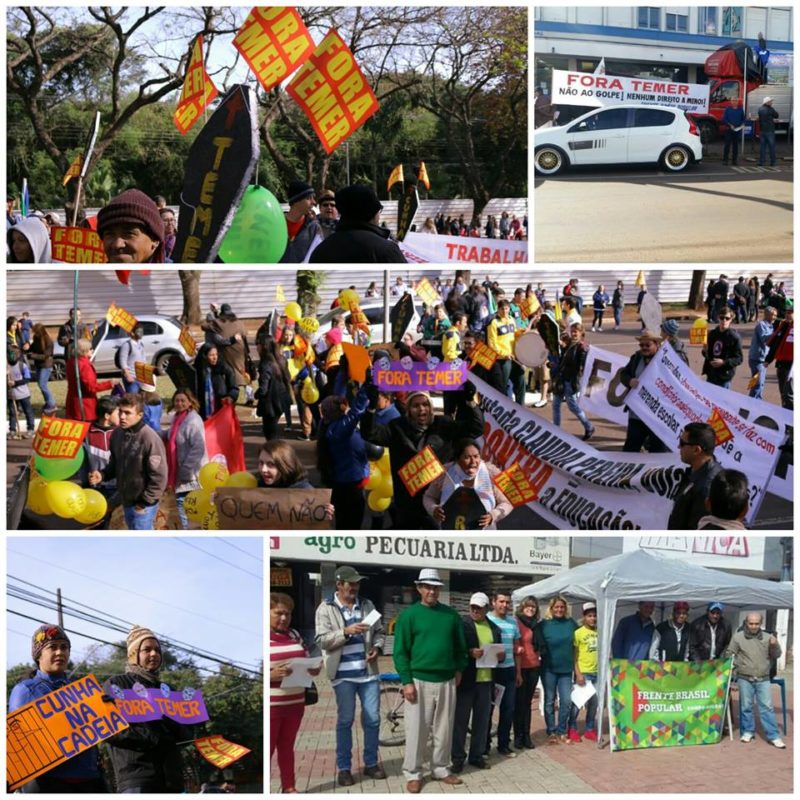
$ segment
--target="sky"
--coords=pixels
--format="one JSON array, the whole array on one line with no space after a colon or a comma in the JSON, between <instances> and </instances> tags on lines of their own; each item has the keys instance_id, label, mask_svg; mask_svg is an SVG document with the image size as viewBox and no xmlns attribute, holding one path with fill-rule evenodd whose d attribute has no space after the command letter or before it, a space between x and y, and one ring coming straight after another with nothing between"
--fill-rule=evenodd
<instances>
[{"instance_id":1,"label":"sky","mask_svg":"<svg viewBox=\"0 0 800 800\"><path fill-rule=\"evenodd\" d=\"M263 538L248 537L155 537L151 534L144 537L7 537L7 667L31 662L31 635L41 622L57 622L57 613L9 595L13 586L55 599L56 588L61 588L63 603L83 603L90 613L120 618L127 632L134 623L255 670L263 656ZM112 642L124 640L126 635L78 618L65 612L65 626L70 634L73 660L78 660L99 643L71 631ZM217 664L205 659L195 659L198 665L216 670ZM14 611L37 618L32 620L10 613Z\"/></svg>"}]
</instances>

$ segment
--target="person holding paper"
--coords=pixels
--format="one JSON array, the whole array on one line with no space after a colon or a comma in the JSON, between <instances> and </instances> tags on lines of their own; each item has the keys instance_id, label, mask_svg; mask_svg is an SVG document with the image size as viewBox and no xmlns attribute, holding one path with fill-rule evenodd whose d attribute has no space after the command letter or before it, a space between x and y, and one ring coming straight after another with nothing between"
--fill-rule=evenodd
<instances>
[{"instance_id":1,"label":"person holding paper","mask_svg":"<svg viewBox=\"0 0 800 800\"><path fill-rule=\"evenodd\" d=\"M739 143L745 120L745 113L742 107L741 99L738 95L730 100L730 105L724 110L722 121L725 126L726 124L722 164L728 165L729 155L732 149L732 163L735 167L738 161Z\"/></svg>"},{"instance_id":2,"label":"person holding paper","mask_svg":"<svg viewBox=\"0 0 800 800\"><path fill-rule=\"evenodd\" d=\"M535 749L531 734L531 709L533 696L539 680L541 659L534 642L534 631L540 621L538 599L533 596L527 596L521 602L516 613L516 620L520 635L517 645L517 652L522 679L522 684L517 690L514 714L514 748L519 749Z\"/></svg>"},{"instance_id":3,"label":"person holding paper","mask_svg":"<svg viewBox=\"0 0 800 800\"><path fill-rule=\"evenodd\" d=\"M12 712L70 683L67 672L71 649L71 643L65 631L57 625L45 624L37 628L32 637L31 652L36 669L12 688L8 702L8 711ZM85 751L23 785L19 791L25 793L103 793L107 791L98 767L96 747Z\"/></svg>"},{"instance_id":4,"label":"person holding paper","mask_svg":"<svg viewBox=\"0 0 800 800\"><path fill-rule=\"evenodd\" d=\"M120 365L122 376L122 381L126 392L136 393L140 391L140 385L136 378L135 366L136 362L148 363L143 340L144 330L141 325L137 325L131 333L130 337L119 347L118 361Z\"/></svg>"},{"instance_id":5,"label":"person holding paper","mask_svg":"<svg viewBox=\"0 0 800 800\"><path fill-rule=\"evenodd\" d=\"M281 688L281 681L292 672L288 662L293 658L305 658L309 655L298 632L290 627L294 602L291 597L283 593L270 593L270 760L276 749L281 782L282 793L298 793L295 784L295 766L294 745L304 715L305 705L305 689L301 686ZM321 667L308 670L311 675L319 674Z\"/></svg>"},{"instance_id":6,"label":"person holding paper","mask_svg":"<svg viewBox=\"0 0 800 800\"><path fill-rule=\"evenodd\" d=\"M184 789L181 758L177 743L185 738L191 739L191 730L166 717L157 720L134 723L108 740L117 793L182 793ZM111 677L104 684L105 693L112 695L111 685L124 689L132 689L136 683L148 688L159 688L162 682L160 671L163 662L161 644L153 631L135 624L127 636L127 662L124 674Z\"/></svg>"},{"instance_id":7,"label":"person holding paper","mask_svg":"<svg viewBox=\"0 0 800 800\"><path fill-rule=\"evenodd\" d=\"M355 782L352 773L352 729L355 717L356 696L361 704L364 735L363 776L378 780L385 779L386 774L378 761L378 741L380 722L380 688L378 658L382 653L385 641L385 630L379 615L370 599L359 597L360 583L364 578L352 566L340 566L335 573L336 590L317 607L315 620L316 642L322 650L326 672L336 697L337 711L336 737L337 783L341 786L352 786Z\"/></svg>"},{"instance_id":8,"label":"person holding paper","mask_svg":"<svg viewBox=\"0 0 800 800\"><path fill-rule=\"evenodd\" d=\"M463 771L465 761L478 769L488 769L489 765L485 757L486 743L489 737L495 669L487 666L478 666L477 661L485 657L490 645L499 645L503 652L498 654L498 661L505 658L500 628L487 617L489 598L485 593L477 592L470 597L469 614L462 619L469 658L460 683L456 691L456 703L452 747L452 772L457 774ZM472 730L468 756L465 747L468 728Z\"/></svg>"},{"instance_id":9,"label":"person holding paper","mask_svg":"<svg viewBox=\"0 0 800 800\"><path fill-rule=\"evenodd\" d=\"M587 682L596 685L597 680L598 662L597 654L598 650L597 615L596 602L588 601L583 604L583 624L573 633L575 683L579 686L586 686ZM589 741L597 741L596 720L598 696L595 692L586 702L586 724L584 736ZM577 721L580 709L573 701L571 705L568 727L568 741L580 744L581 738L577 729Z\"/></svg>"}]
</instances>

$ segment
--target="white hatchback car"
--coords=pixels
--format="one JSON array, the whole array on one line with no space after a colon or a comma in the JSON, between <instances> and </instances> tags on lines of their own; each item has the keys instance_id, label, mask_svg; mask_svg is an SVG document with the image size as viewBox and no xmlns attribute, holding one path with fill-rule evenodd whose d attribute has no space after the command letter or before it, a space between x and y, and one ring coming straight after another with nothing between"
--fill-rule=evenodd
<instances>
[{"instance_id":1,"label":"white hatchback car","mask_svg":"<svg viewBox=\"0 0 800 800\"><path fill-rule=\"evenodd\" d=\"M535 131L534 136L536 173L545 176L553 176L567 166L632 164L637 163L658 163L667 171L675 173L683 171L690 164L702 160L702 148L699 131L683 110L664 106L635 104L621 104L616 106L595 109L582 115L563 126L546 128Z\"/></svg>"}]
</instances>

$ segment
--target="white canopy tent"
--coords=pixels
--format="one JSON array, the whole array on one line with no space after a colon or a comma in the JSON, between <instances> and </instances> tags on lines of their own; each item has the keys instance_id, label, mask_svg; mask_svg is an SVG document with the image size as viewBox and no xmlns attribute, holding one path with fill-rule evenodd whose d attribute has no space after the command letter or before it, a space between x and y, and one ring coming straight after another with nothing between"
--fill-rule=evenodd
<instances>
[{"instance_id":1,"label":"white canopy tent","mask_svg":"<svg viewBox=\"0 0 800 800\"><path fill-rule=\"evenodd\" d=\"M788 609L793 607L793 585L737 575L691 564L681 560L641 550L637 550L584 564L558 573L546 579L514 591L513 598L515 604L528 595L535 595L540 601L559 594L571 602L593 600L597 603L598 621L598 704L597 713L598 747L603 746L602 720L607 698L608 666L612 636L616 626L617 604L650 600L660 603L684 600L694 607L717 601L740 610L765 609Z\"/></svg>"}]
</instances>

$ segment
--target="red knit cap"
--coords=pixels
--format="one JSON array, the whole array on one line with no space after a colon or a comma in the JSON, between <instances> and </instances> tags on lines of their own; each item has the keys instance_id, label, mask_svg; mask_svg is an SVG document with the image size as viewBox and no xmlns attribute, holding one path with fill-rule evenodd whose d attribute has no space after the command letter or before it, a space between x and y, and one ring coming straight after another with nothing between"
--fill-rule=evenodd
<instances>
[{"instance_id":1,"label":"red knit cap","mask_svg":"<svg viewBox=\"0 0 800 800\"><path fill-rule=\"evenodd\" d=\"M104 230L116 224L126 224L139 226L154 240L160 243L150 260L154 263L164 263L164 247L165 231L164 224L157 207L152 199L138 189L128 189L110 201L97 215L97 230L101 237Z\"/></svg>"}]
</instances>

